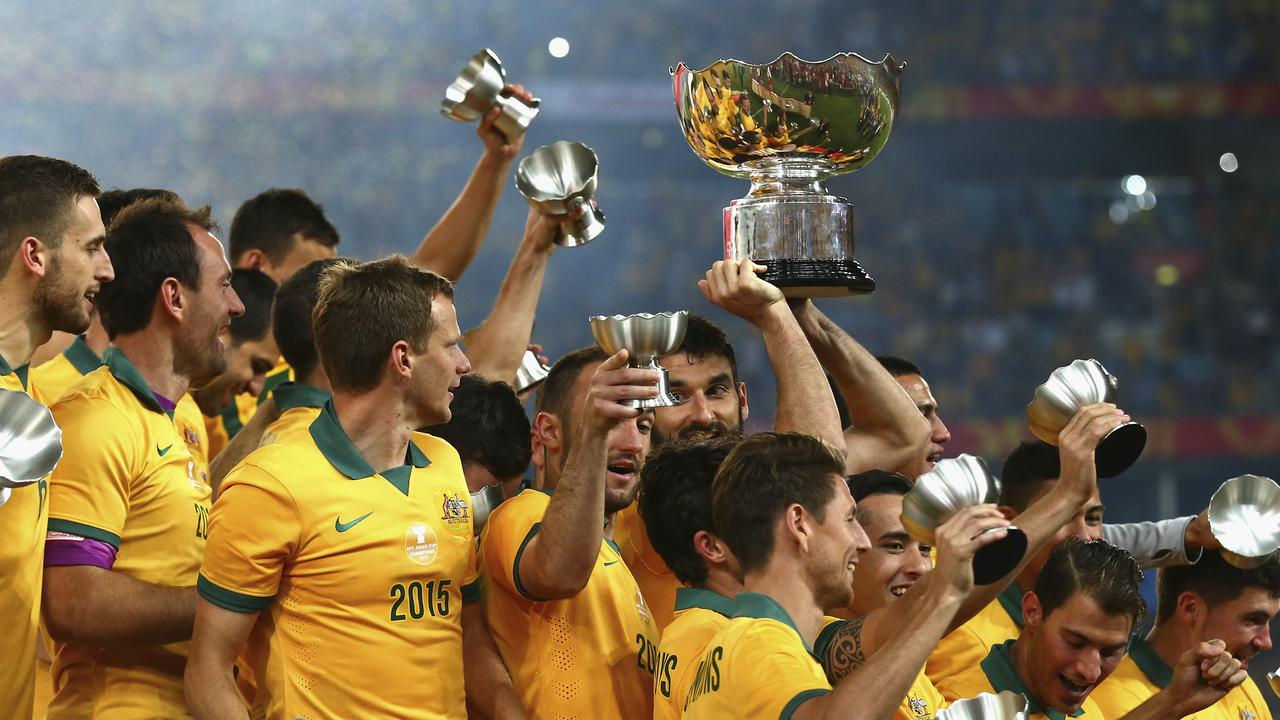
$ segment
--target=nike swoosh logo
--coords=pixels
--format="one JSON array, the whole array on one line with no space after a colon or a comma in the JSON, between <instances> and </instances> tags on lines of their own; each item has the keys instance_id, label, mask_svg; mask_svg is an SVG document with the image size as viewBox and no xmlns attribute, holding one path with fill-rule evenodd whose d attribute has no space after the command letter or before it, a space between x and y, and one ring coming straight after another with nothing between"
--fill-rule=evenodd
<instances>
[{"instance_id":1,"label":"nike swoosh logo","mask_svg":"<svg viewBox=\"0 0 1280 720\"><path fill-rule=\"evenodd\" d=\"M616 564L620 561L606 561L603 565L606 567Z\"/></svg>"},{"instance_id":2,"label":"nike swoosh logo","mask_svg":"<svg viewBox=\"0 0 1280 720\"><path fill-rule=\"evenodd\" d=\"M343 533L349 530L361 522L372 514L372 511L371 511L349 522L344 523L338 518L335 519L335 530L340 533Z\"/></svg>"},{"instance_id":3,"label":"nike swoosh logo","mask_svg":"<svg viewBox=\"0 0 1280 720\"><path fill-rule=\"evenodd\" d=\"M158 445L157 450L159 456L163 457L172 448L172 444L161 449Z\"/></svg>"}]
</instances>

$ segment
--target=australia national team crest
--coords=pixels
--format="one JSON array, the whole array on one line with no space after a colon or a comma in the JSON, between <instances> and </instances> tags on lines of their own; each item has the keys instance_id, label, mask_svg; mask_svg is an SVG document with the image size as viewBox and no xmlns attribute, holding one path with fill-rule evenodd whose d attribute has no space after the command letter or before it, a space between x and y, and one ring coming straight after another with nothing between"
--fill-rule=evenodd
<instances>
[{"instance_id":1,"label":"australia national team crest","mask_svg":"<svg viewBox=\"0 0 1280 720\"><path fill-rule=\"evenodd\" d=\"M451 493L445 492L437 496L441 515L441 519L448 531L454 535L470 537L473 533L472 528L472 520L468 494L456 492Z\"/></svg>"},{"instance_id":2,"label":"australia national team crest","mask_svg":"<svg viewBox=\"0 0 1280 720\"><path fill-rule=\"evenodd\" d=\"M430 565L436 558L438 551L438 539L432 527L425 522L411 524L406 531L405 538L405 551L410 560L417 564L425 566Z\"/></svg>"},{"instance_id":3,"label":"australia national team crest","mask_svg":"<svg viewBox=\"0 0 1280 720\"><path fill-rule=\"evenodd\" d=\"M1257 714L1250 710L1245 708L1239 708L1239 716L1240 720L1257 720Z\"/></svg>"},{"instance_id":4,"label":"australia national team crest","mask_svg":"<svg viewBox=\"0 0 1280 720\"><path fill-rule=\"evenodd\" d=\"M934 716L930 713L928 704L925 700L914 693L908 694L908 704L913 716L914 720L934 720Z\"/></svg>"}]
</instances>

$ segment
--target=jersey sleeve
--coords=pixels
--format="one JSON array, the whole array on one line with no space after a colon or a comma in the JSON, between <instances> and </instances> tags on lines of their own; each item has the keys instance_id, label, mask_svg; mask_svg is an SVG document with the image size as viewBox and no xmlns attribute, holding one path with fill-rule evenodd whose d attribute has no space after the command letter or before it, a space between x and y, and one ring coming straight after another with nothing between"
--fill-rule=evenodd
<instances>
[{"instance_id":1,"label":"jersey sleeve","mask_svg":"<svg viewBox=\"0 0 1280 720\"><path fill-rule=\"evenodd\" d=\"M55 420L62 431L64 454L49 479L49 530L105 542L118 551L128 512L132 479L140 474L140 449L145 450L133 422L109 403L77 394L55 404L51 409Z\"/></svg>"},{"instance_id":2,"label":"jersey sleeve","mask_svg":"<svg viewBox=\"0 0 1280 720\"><path fill-rule=\"evenodd\" d=\"M227 476L210 514L209 531L203 562L197 582L197 592L208 602L234 612L250 613L264 610L273 604L279 588L285 564L297 549L301 530L301 521L293 498L272 475L253 464L242 463Z\"/></svg>"},{"instance_id":3,"label":"jersey sleeve","mask_svg":"<svg viewBox=\"0 0 1280 720\"><path fill-rule=\"evenodd\" d=\"M829 693L831 688L820 666L797 639L794 630L779 623L757 623L740 637L729 665L728 687L732 688L734 706L743 708L742 717L789 719L804 702Z\"/></svg>"},{"instance_id":4,"label":"jersey sleeve","mask_svg":"<svg viewBox=\"0 0 1280 720\"><path fill-rule=\"evenodd\" d=\"M480 571L492 585L531 601L539 601L523 587L519 574L519 564L529 543L538 533L546 506L545 498L534 491L526 491L500 504L491 514L482 533L480 545Z\"/></svg>"}]
</instances>

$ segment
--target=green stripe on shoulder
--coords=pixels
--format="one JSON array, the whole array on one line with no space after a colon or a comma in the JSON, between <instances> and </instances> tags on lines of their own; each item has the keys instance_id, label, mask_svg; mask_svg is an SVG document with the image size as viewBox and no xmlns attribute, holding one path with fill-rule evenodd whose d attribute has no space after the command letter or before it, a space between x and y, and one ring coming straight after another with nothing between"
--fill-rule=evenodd
<instances>
[{"instance_id":1,"label":"green stripe on shoulder","mask_svg":"<svg viewBox=\"0 0 1280 720\"><path fill-rule=\"evenodd\" d=\"M815 641L812 653L826 669L824 659L833 640L841 630L850 621L846 620L838 622L831 622L825 625L821 630Z\"/></svg>"},{"instance_id":2,"label":"green stripe on shoulder","mask_svg":"<svg viewBox=\"0 0 1280 720\"><path fill-rule=\"evenodd\" d=\"M802 691L790 700L780 713L779 720L790 720L797 709L805 702L813 698L822 696L828 694L830 691L826 689L813 689Z\"/></svg>"},{"instance_id":3,"label":"green stripe on shoulder","mask_svg":"<svg viewBox=\"0 0 1280 720\"><path fill-rule=\"evenodd\" d=\"M519 570L522 556L528 545L539 531L541 527L541 522L533 524L517 551L514 559L513 568L513 578L515 587L522 597L535 602L543 601L544 599L534 596L526 590L520 578Z\"/></svg>"},{"instance_id":4,"label":"green stripe on shoulder","mask_svg":"<svg viewBox=\"0 0 1280 720\"><path fill-rule=\"evenodd\" d=\"M234 612L247 614L261 611L273 606L276 596L262 597L244 594L229 590L218 585L207 579L204 575L199 574L196 587L199 596L213 604L224 609Z\"/></svg>"},{"instance_id":5,"label":"green stripe on shoulder","mask_svg":"<svg viewBox=\"0 0 1280 720\"><path fill-rule=\"evenodd\" d=\"M48 531L66 533L107 543L118 551L120 544L119 536L111 532L82 523L66 520L50 518L48 522Z\"/></svg>"}]
</instances>

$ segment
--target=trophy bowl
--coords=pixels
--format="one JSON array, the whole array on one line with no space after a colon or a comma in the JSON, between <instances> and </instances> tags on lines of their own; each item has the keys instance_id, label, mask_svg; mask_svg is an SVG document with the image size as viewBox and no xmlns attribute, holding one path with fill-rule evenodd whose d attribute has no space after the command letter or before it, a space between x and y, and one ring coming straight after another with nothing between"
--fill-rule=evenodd
<instances>
[{"instance_id":1,"label":"trophy bowl","mask_svg":"<svg viewBox=\"0 0 1280 720\"><path fill-rule=\"evenodd\" d=\"M936 528L964 508L979 504L998 502L1000 487L998 479L991 475L983 458L968 454L962 454L955 458L940 460L934 467L917 478L911 490L904 497L901 521L905 529L922 542L936 546ZM985 546L975 553L973 561L974 582L984 585L998 581L1014 569L1024 557L1028 543L1025 532L1010 525L1005 538Z\"/></svg>"},{"instance_id":2,"label":"trophy bowl","mask_svg":"<svg viewBox=\"0 0 1280 720\"><path fill-rule=\"evenodd\" d=\"M1014 692L1005 690L995 694L983 693L973 698L956 701L937 713L936 720L1027 720L1028 702L1025 696Z\"/></svg>"},{"instance_id":3,"label":"trophy bowl","mask_svg":"<svg viewBox=\"0 0 1280 720\"><path fill-rule=\"evenodd\" d=\"M495 106L500 106L502 111L494 124L511 142L522 135L538 112L540 100L526 101L521 98L503 94L503 88L506 84L506 74L499 58L492 50L485 48L473 56L446 90L445 97L441 105L441 113L446 117L462 122L471 122L479 119Z\"/></svg>"},{"instance_id":4,"label":"trophy bowl","mask_svg":"<svg viewBox=\"0 0 1280 720\"><path fill-rule=\"evenodd\" d=\"M585 244L599 235L605 228L605 215L592 201L597 189L598 158L592 149L581 143L562 140L537 149L519 163L515 176L517 188L530 204L545 214L571 216L561 222L555 243L563 246L574 247ZM580 209L582 214L574 216Z\"/></svg>"},{"instance_id":5,"label":"trophy bowl","mask_svg":"<svg viewBox=\"0 0 1280 720\"><path fill-rule=\"evenodd\" d=\"M550 367L542 363L536 354L530 350L526 350L517 369L515 389L517 393L523 393L535 387L543 382L550 371Z\"/></svg>"},{"instance_id":6,"label":"trophy bowl","mask_svg":"<svg viewBox=\"0 0 1280 720\"><path fill-rule=\"evenodd\" d=\"M654 313L642 313L630 315L592 316L589 320L593 335L597 343L606 353L613 354L624 348L628 350L630 367L660 371L658 395L653 398L620 401L626 406L639 409L674 406L680 404L670 391L668 371L657 363L657 358L671 353L682 344L687 324L688 311Z\"/></svg>"},{"instance_id":7,"label":"trophy bowl","mask_svg":"<svg viewBox=\"0 0 1280 720\"><path fill-rule=\"evenodd\" d=\"M1050 445L1058 446L1058 435L1081 407L1098 402L1114 402L1118 382L1097 359L1078 360L1054 370L1047 381L1036 388L1033 398L1026 409L1029 426L1034 435ZM1145 428L1136 422L1128 422L1112 430L1099 444L1094 454L1098 478L1109 478L1120 474L1130 467L1142 453L1147 439Z\"/></svg>"},{"instance_id":8,"label":"trophy bowl","mask_svg":"<svg viewBox=\"0 0 1280 720\"><path fill-rule=\"evenodd\" d=\"M1275 671L1267 673L1267 680L1274 694L1280 697L1280 668Z\"/></svg>"},{"instance_id":9,"label":"trophy bowl","mask_svg":"<svg viewBox=\"0 0 1280 720\"><path fill-rule=\"evenodd\" d=\"M38 482L50 474L62 457L62 434L48 408L22 392L0 390L0 505L7 501L13 491Z\"/></svg>"},{"instance_id":10,"label":"trophy bowl","mask_svg":"<svg viewBox=\"0 0 1280 720\"><path fill-rule=\"evenodd\" d=\"M490 514L505 498L502 483L494 483L474 492L470 493L472 509L473 526L474 536L479 536Z\"/></svg>"},{"instance_id":11,"label":"trophy bowl","mask_svg":"<svg viewBox=\"0 0 1280 720\"><path fill-rule=\"evenodd\" d=\"M1280 486L1270 478L1247 474L1226 481L1213 495L1208 508L1208 518L1212 535L1222 544L1222 557L1231 564L1244 569L1255 568L1267 562L1280 547Z\"/></svg>"},{"instance_id":12,"label":"trophy bowl","mask_svg":"<svg viewBox=\"0 0 1280 720\"><path fill-rule=\"evenodd\" d=\"M681 64L671 69L675 102L683 133L694 153L718 172L752 181L750 192L723 210L725 259L750 258L769 267L763 277L790 297L840 296L874 291L875 282L854 259L853 204L826 191L826 178L854 171L871 162L886 145L895 119L903 67L888 54L878 63L853 53L840 53L820 62L804 61L789 52L762 66L724 58L698 71Z\"/></svg>"}]
</instances>

